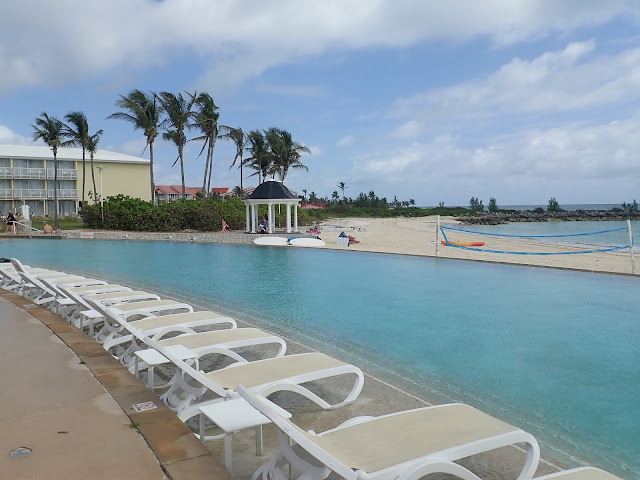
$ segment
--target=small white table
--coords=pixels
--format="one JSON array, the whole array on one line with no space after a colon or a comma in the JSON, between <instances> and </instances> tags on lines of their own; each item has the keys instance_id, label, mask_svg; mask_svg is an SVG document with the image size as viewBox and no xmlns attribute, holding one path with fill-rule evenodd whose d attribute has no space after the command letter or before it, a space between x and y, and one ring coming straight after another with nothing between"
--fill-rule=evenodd
<instances>
[{"instance_id":1,"label":"small white table","mask_svg":"<svg viewBox=\"0 0 640 480\"><path fill-rule=\"evenodd\" d=\"M141 360L148 365L148 385L152 392L155 390L154 379L154 366L171 362L167 358L154 349L150 348L149 349L139 350L135 351L135 368L134 373L136 377L139 377L139 360ZM198 354L182 345L173 345L166 348L169 352L181 360L196 359L196 370L199 368L197 363Z\"/></svg>"},{"instance_id":2,"label":"small white table","mask_svg":"<svg viewBox=\"0 0 640 480\"><path fill-rule=\"evenodd\" d=\"M224 464L228 472L232 475L232 439L235 432L251 428L255 428L256 440L256 455L262 456L263 452L262 431L262 425L270 423L269 419L253 407L242 398L238 398L211 404L200 407L201 414L199 420L199 427L200 439L204 444L204 415L220 427L224 433ZM282 416L286 418L291 418L291 414L285 410L263 397L259 398Z\"/></svg>"}]
</instances>

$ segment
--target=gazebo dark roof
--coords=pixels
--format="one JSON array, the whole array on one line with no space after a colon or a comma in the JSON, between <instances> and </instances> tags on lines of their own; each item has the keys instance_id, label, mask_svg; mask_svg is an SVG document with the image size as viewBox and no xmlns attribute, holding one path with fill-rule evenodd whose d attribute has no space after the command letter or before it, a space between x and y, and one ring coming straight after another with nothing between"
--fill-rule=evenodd
<instances>
[{"instance_id":1,"label":"gazebo dark roof","mask_svg":"<svg viewBox=\"0 0 640 480\"><path fill-rule=\"evenodd\" d=\"M257 187L249 197L247 197L247 200L259 200L263 199L267 200L286 199L297 199L298 197L291 193L287 187L282 182L275 180L267 180Z\"/></svg>"}]
</instances>

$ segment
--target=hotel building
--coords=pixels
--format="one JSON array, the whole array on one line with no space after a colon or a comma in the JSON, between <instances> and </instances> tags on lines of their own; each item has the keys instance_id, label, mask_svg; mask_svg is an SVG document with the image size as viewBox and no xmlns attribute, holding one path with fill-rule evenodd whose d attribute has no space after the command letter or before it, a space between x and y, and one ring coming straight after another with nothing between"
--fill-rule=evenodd
<instances>
[{"instance_id":1,"label":"hotel building","mask_svg":"<svg viewBox=\"0 0 640 480\"><path fill-rule=\"evenodd\" d=\"M9 211L19 211L22 204L30 205L31 216L52 216L54 212L54 164L52 150L47 146L0 145L0 214L6 216ZM94 157L94 171L97 194L102 194L104 198L121 194L150 201L150 172L148 159L98 149ZM82 194L82 150L77 148L61 148L57 149L58 171L57 180L58 213L62 216L70 216L78 213ZM88 193L94 191L89 154L87 151L86 161L85 201L92 203Z\"/></svg>"}]
</instances>

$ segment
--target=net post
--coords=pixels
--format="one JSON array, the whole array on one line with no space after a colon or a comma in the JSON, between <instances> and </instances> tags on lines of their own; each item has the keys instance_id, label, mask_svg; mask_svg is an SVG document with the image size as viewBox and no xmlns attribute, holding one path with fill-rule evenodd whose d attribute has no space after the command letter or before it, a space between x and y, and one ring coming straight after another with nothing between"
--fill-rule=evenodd
<instances>
[{"instance_id":1,"label":"net post","mask_svg":"<svg viewBox=\"0 0 640 480\"><path fill-rule=\"evenodd\" d=\"M440 242L439 241L440 221L440 215L437 215L436 218L436 257L440 256L439 255L439 246Z\"/></svg>"},{"instance_id":2,"label":"net post","mask_svg":"<svg viewBox=\"0 0 640 480\"><path fill-rule=\"evenodd\" d=\"M631 221L627 218L627 226L629 241L629 247L631 266L631 273L635 275L635 264L633 252L633 241L631 225Z\"/></svg>"}]
</instances>

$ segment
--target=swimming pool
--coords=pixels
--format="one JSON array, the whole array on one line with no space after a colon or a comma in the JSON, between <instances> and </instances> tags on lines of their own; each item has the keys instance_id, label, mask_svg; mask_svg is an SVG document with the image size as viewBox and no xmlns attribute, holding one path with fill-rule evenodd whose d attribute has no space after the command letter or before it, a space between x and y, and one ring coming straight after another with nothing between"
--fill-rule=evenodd
<instances>
[{"instance_id":1,"label":"swimming pool","mask_svg":"<svg viewBox=\"0 0 640 480\"><path fill-rule=\"evenodd\" d=\"M15 256L27 263L89 273L186 298L297 339L306 344L334 354L413 392L467 402L528 430L543 442L543 452L561 457L568 455L610 470L628 478L640 478L640 323L637 296L639 278L449 260L336 251L165 242L4 240L1 256Z\"/></svg>"}]
</instances>

